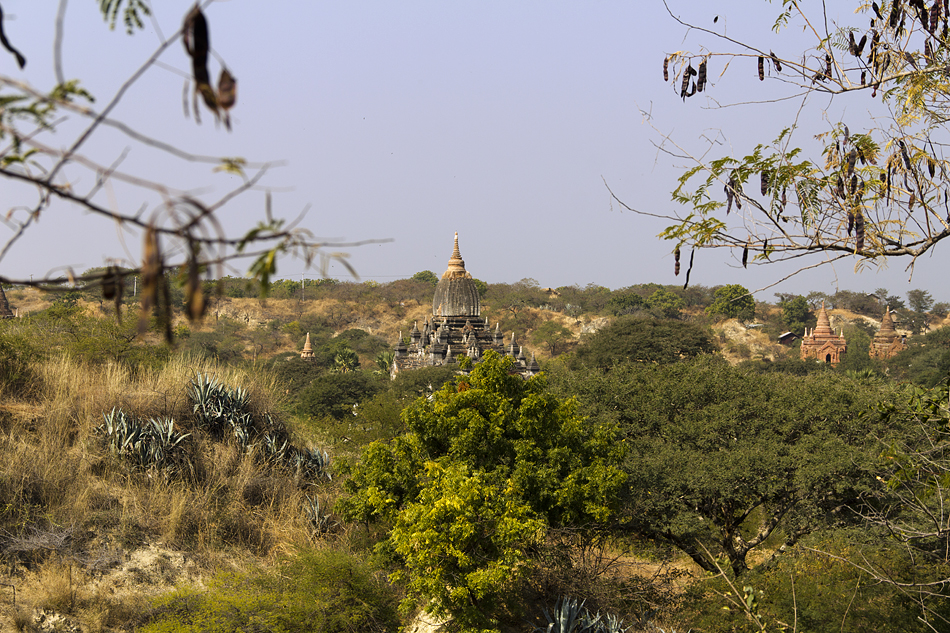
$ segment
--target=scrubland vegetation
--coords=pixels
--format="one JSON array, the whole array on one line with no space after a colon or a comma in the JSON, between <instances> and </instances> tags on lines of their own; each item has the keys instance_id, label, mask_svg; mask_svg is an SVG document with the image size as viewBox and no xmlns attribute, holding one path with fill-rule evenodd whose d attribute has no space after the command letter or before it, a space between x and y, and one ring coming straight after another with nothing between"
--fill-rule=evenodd
<instances>
[{"instance_id":1,"label":"scrubland vegetation","mask_svg":"<svg viewBox=\"0 0 950 633\"><path fill-rule=\"evenodd\" d=\"M613 291L596 286L542 290L535 281L482 285L483 313L535 350L545 372L527 381L507 373L507 359L491 356L462 374L439 367L389 376L391 342L428 314L433 279L423 274L388 284L277 282L265 300L239 280L227 279L201 325L175 318L176 345L168 346L157 331L137 337L131 309L118 321L90 290L41 296L25 289L5 288L9 301L28 315L0 322L0 624L14 630L279 631L395 631L416 621L419 612L453 630L556 631L941 631L950 628L945 500L949 351L940 313L927 293L909 295L910 309L883 292L910 337L908 350L886 362L872 361L865 353L883 304L854 293L779 297L775 305L744 302L731 314L733 286L710 289L644 285ZM821 300L839 318L849 342L848 359L838 368L797 360L797 350L774 342L784 332L812 326ZM298 357L307 332L316 355L310 363Z\"/></svg>"}]
</instances>

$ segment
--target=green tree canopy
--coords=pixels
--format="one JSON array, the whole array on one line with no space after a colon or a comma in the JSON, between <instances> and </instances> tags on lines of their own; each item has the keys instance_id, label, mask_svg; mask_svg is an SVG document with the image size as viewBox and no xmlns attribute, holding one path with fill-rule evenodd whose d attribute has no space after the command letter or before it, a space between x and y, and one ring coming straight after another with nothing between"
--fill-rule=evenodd
<instances>
[{"instance_id":1,"label":"green tree canopy","mask_svg":"<svg viewBox=\"0 0 950 633\"><path fill-rule=\"evenodd\" d=\"M591 423L576 415L576 401L559 399L549 390L543 374L526 380L508 373L513 360L490 352L466 375L446 384L430 398L419 398L401 414L409 432L386 444L377 441L367 447L345 486L349 496L340 503L339 510L351 521L381 520L392 526L386 545L402 558L411 594L428 602L439 613L451 613L459 626L491 627L498 608L517 596L517 585L529 570L528 548L540 545L548 526L582 525L607 519L614 511L625 476L619 466L624 451L611 424Z\"/></svg>"},{"instance_id":2,"label":"green tree canopy","mask_svg":"<svg viewBox=\"0 0 950 633\"><path fill-rule=\"evenodd\" d=\"M557 354L558 347L567 341L573 338L573 333L561 323L552 320L545 322L533 331L531 335L532 341L535 345L546 347L553 357Z\"/></svg>"},{"instance_id":3,"label":"green tree canopy","mask_svg":"<svg viewBox=\"0 0 950 633\"><path fill-rule=\"evenodd\" d=\"M584 412L599 423L619 425L629 450L625 464L629 477L626 516L630 528L644 536L676 546L707 571L717 572L713 557L724 556L737 576L748 570L748 555L778 529L789 543L818 527L846 518L839 510L846 502L854 502L873 480L873 468L879 445L868 436L876 430L859 416L879 395L879 386L867 387L829 371L802 377L774 373L758 374L729 366L724 360L709 356L670 365L621 365L608 372L558 373L556 388L576 394Z\"/></svg>"},{"instance_id":4,"label":"green tree canopy","mask_svg":"<svg viewBox=\"0 0 950 633\"><path fill-rule=\"evenodd\" d=\"M782 322L788 330L800 336L804 334L805 328L809 326L813 327L816 323L816 318L809 308L807 300L801 296L796 296L786 300L780 301L779 305L782 311Z\"/></svg>"},{"instance_id":5,"label":"green tree canopy","mask_svg":"<svg viewBox=\"0 0 950 633\"><path fill-rule=\"evenodd\" d=\"M670 363L701 354L712 353L717 350L710 331L706 328L690 323L628 317L622 317L582 341L575 352L570 364L574 367L583 365L604 368L627 362Z\"/></svg>"},{"instance_id":6,"label":"green tree canopy","mask_svg":"<svg viewBox=\"0 0 950 633\"><path fill-rule=\"evenodd\" d=\"M439 282L439 277L433 272L429 270L426 270L415 273L410 279L414 280L433 284L431 285L435 285Z\"/></svg>"},{"instance_id":7,"label":"green tree canopy","mask_svg":"<svg viewBox=\"0 0 950 633\"><path fill-rule=\"evenodd\" d=\"M754 319L755 302L748 290L739 284L731 284L717 288L714 292L714 301L706 309L706 314L738 319L748 321Z\"/></svg>"}]
</instances>

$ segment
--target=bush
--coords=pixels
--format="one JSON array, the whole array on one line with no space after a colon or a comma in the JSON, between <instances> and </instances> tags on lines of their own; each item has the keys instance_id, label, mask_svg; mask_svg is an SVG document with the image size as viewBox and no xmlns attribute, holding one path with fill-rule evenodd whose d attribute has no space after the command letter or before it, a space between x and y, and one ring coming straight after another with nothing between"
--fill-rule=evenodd
<instances>
[{"instance_id":1,"label":"bush","mask_svg":"<svg viewBox=\"0 0 950 633\"><path fill-rule=\"evenodd\" d=\"M337 550L304 550L281 564L277 571L270 573L259 571L246 574L219 574L204 591L191 587L180 588L155 600L145 626L139 629L146 633L232 631L259 631L343 633L396 631L398 624L396 593L376 569L355 555Z\"/></svg>"},{"instance_id":2,"label":"bush","mask_svg":"<svg viewBox=\"0 0 950 633\"><path fill-rule=\"evenodd\" d=\"M299 413L319 418L328 416L339 420L354 415L353 407L371 397L381 389L380 383L362 371L351 371L343 373L328 373L316 379L300 393Z\"/></svg>"},{"instance_id":3,"label":"bush","mask_svg":"<svg viewBox=\"0 0 950 633\"><path fill-rule=\"evenodd\" d=\"M697 325L678 321L662 321L623 317L595 333L579 345L571 362L571 367L587 366L605 368L624 362L646 362L669 363L717 350L709 329Z\"/></svg>"}]
</instances>

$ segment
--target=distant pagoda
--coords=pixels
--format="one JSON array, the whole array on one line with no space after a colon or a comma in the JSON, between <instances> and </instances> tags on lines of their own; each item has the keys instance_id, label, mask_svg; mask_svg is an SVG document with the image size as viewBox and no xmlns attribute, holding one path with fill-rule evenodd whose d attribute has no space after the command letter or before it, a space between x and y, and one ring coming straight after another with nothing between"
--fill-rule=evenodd
<instances>
[{"instance_id":1,"label":"distant pagoda","mask_svg":"<svg viewBox=\"0 0 950 633\"><path fill-rule=\"evenodd\" d=\"M889 308L886 308L879 331L875 335L870 344L869 351L869 355L871 359L885 360L891 358L901 351L907 349L906 341L905 337L897 333L895 329Z\"/></svg>"},{"instance_id":2,"label":"distant pagoda","mask_svg":"<svg viewBox=\"0 0 950 633\"><path fill-rule=\"evenodd\" d=\"M800 356L802 360L813 359L834 365L838 364L843 358L847 349L846 340L842 334L834 332L830 324L830 320L823 302L818 315L817 325L809 334L807 330L802 340Z\"/></svg>"},{"instance_id":3,"label":"distant pagoda","mask_svg":"<svg viewBox=\"0 0 950 633\"><path fill-rule=\"evenodd\" d=\"M488 350L514 358L513 372L527 377L539 372L540 368L534 356L528 362L521 347L516 345L513 332L510 344L506 346L498 324L493 333L486 319L480 316L480 301L478 289L461 256L456 231L453 251L446 270L437 284L433 298L431 323L427 318L421 329L416 322L409 334L410 341L408 345L403 341L401 332L394 350L394 359L391 372L393 377L401 371L433 366L456 364L458 355L464 355L477 362Z\"/></svg>"}]
</instances>

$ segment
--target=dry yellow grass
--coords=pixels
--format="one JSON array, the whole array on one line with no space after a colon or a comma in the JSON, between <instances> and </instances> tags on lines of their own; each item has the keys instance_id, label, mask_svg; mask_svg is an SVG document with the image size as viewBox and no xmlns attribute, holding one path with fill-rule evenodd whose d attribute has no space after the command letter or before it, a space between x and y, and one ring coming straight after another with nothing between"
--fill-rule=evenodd
<instances>
[{"instance_id":1,"label":"dry yellow grass","mask_svg":"<svg viewBox=\"0 0 950 633\"><path fill-rule=\"evenodd\" d=\"M264 466L254 453L195 431L188 444L194 468L186 479L167 479L158 472L134 472L108 452L95 430L114 406L140 417L172 416L186 431L192 408L185 389L196 373L214 374L220 382L249 390L254 413L277 412L285 395L270 374L250 369L219 366L207 360L175 358L162 369L132 371L120 365L87 366L64 355L39 365L40 387L35 401L6 404L0 424L0 550L12 564L0 572L0 583L19 586L18 608L0 598L0 629L23 621L23 608L48 608L73 617L89 631L103 630L126 622L134 615L125 607L159 586L166 590L175 579L144 581L120 600L110 596L117 590L95 565L119 565L103 553L119 549L132 553L145 542L187 553L206 570L243 564L242 559L269 560L280 550L312 542L313 535L303 510L306 496L318 494L324 501L338 494L332 483L316 487L297 481L285 471Z\"/></svg>"}]
</instances>

